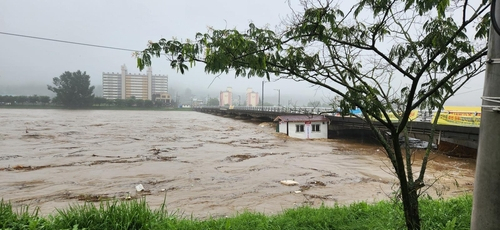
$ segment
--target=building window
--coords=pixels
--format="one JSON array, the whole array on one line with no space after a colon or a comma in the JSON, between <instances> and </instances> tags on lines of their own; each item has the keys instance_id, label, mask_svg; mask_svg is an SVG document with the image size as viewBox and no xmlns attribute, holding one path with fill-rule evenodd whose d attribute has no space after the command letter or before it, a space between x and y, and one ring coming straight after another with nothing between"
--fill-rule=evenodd
<instances>
[{"instance_id":1,"label":"building window","mask_svg":"<svg viewBox=\"0 0 500 230\"><path fill-rule=\"evenodd\" d=\"M296 125L296 132L304 132L304 125Z\"/></svg>"},{"instance_id":2,"label":"building window","mask_svg":"<svg viewBox=\"0 0 500 230\"><path fill-rule=\"evenodd\" d=\"M313 124L312 127L312 132L320 132L320 124Z\"/></svg>"}]
</instances>

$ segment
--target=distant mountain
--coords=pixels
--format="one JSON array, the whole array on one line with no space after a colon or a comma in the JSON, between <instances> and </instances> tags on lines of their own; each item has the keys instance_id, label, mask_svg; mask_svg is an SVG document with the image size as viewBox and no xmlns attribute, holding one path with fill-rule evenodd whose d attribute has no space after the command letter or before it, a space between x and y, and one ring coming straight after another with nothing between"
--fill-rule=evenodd
<instances>
[{"instance_id":1,"label":"distant mountain","mask_svg":"<svg viewBox=\"0 0 500 230\"><path fill-rule=\"evenodd\" d=\"M24 95L28 96L31 95L48 96L52 97L56 95L55 94L47 89L47 85L35 84L17 85L13 85L3 84L1 85L0 86L0 95L8 95L19 96Z\"/></svg>"},{"instance_id":2,"label":"distant mountain","mask_svg":"<svg viewBox=\"0 0 500 230\"><path fill-rule=\"evenodd\" d=\"M5 84L1 84L0 87L0 95L9 95L18 96L25 95L27 96L32 95L47 96L51 97L51 98L55 96L55 94L47 89L47 85L37 84L13 85ZM102 85L97 85L94 90L94 94L99 97L102 97Z\"/></svg>"}]
</instances>

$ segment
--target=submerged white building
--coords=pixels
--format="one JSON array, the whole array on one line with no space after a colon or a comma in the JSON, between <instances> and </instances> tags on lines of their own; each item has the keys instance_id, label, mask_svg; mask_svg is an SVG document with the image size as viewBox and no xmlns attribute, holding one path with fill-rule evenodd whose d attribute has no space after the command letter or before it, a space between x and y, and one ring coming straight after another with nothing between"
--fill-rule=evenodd
<instances>
[{"instance_id":1,"label":"submerged white building","mask_svg":"<svg viewBox=\"0 0 500 230\"><path fill-rule=\"evenodd\" d=\"M277 132L284 133L291 137L304 139L323 138L328 138L328 129L329 119L322 115L284 115L282 116L278 116L273 120L278 122Z\"/></svg>"}]
</instances>

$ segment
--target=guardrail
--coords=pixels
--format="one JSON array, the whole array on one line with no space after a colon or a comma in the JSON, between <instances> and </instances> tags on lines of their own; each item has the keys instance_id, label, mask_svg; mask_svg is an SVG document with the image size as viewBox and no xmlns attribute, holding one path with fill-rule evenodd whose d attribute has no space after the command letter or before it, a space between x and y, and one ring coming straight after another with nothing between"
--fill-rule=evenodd
<instances>
[{"instance_id":1,"label":"guardrail","mask_svg":"<svg viewBox=\"0 0 500 230\"><path fill-rule=\"evenodd\" d=\"M194 109L200 109L207 108L225 110L233 110L254 111L273 112L276 113L285 113L308 114L318 114L333 115L332 108L326 107L291 107L271 106L201 106L197 107L194 107Z\"/></svg>"},{"instance_id":2,"label":"guardrail","mask_svg":"<svg viewBox=\"0 0 500 230\"><path fill-rule=\"evenodd\" d=\"M341 116L330 107L295 107L273 106L198 106L192 108L197 109L201 109L205 108L223 110L255 111L260 112L275 113L279 115L279 113L296 114L308 114L332 116ZM413 118L412 121L419 122L427 123L431 123L435 112L424 111L419 111L417 117ZM472 127L469 125L465 125L451 124L455 126ZM442 116L446 112L442 112ZM347 117L353 117L352 115Z\"/></svg>"}]
</instances>

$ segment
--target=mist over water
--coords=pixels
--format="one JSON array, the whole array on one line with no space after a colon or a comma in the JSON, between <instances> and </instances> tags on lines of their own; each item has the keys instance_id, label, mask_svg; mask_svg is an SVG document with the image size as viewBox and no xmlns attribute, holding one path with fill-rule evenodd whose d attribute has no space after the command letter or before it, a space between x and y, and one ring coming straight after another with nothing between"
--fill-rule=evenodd
<instances>
[{"instance_id":1,"label":"mist over water","mask_svg":"<svg viewBox=\"0 0 500 230\"><path fill-rule=\"evenodd\" d=\"M194 112L164 111L121 111L0 109L0 193L3 199L10 201L16 206L27 204L40 207L43 214L50 214L57 208L64 208L71 204L115 198L122 199L134 199L145 196L151 207L156 208L165 200L169 210L200 218L231 215L244 210L272 213L303 205L332 205L336 203L345 204L357 201L374 201L389 198L395 187L396 179L390 172L390 164L380 147L341 140L299 140L277 134L272 123L258 123ZM433 196L455 196L472 190L475 161L468 159L456 159L436 154L431 156L425 184L430 184L438 177L438 182L426 192ZM288 179L299 182L299 186L284 186L279 181ZM137 193L135 185L143 184L145 190Z\"/></svg>"}]
</instances>

